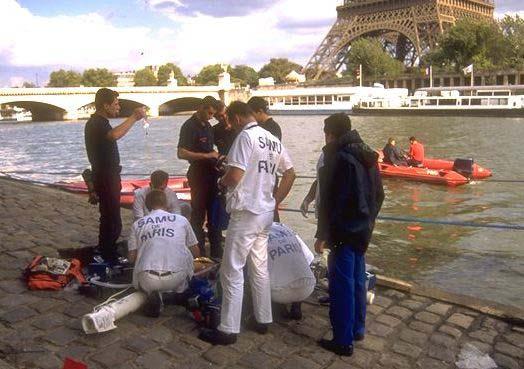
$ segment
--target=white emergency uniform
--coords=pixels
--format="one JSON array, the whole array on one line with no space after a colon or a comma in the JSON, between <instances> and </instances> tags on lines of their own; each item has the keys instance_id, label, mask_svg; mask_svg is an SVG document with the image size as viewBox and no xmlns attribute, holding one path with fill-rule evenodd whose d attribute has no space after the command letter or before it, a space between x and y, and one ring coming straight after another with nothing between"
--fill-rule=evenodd
<instances>
[{"instance_id":1,"label":"white emergency uniform","mask_svg":"<svg viewBox=\"0 0 524 369\"><path fill-rule=\"evenodd\" d=\"M286 304L296 302L301 302L311 295L316 284L315 276L311 270L310 265L314 258L313 254L299 236L292 230L288 227L280 223L274 222L269 233L268 252L268 265L270 280L272 301L277 303Z\"/></svg>"},{"instance_id":2,"label":"white emergency uniform","mask_svg":"<svg viewBox=\"0 0 524 369\"><path fill-rule=\"evenodd\" d=\"M168 291L183 292L188 286L188 282L193 274L193 257L189 248L199 243L187 219L181 216L158 209L153 211L148 215L134 222L129 238L128 245L128 250L138 250L133 275L133 285L138 288L148 293L154 291Z\"/></svg>"},{"instance_id":3,"label":"white emergency uniform","mask_svg":"<svg viewBox=\"0 0 524 369\"><path fill-rule=\"evenodd\" d=\"M133 212L134 220L137 220L149 214L150 213L146 206L145 199L146 201L146 196L150 193L152 189L148 186L135 190L134 195L133 208ZM181 214L181 203L174 191L167 187L166 187L164 191L167 201L167 211L170 213Z\"/></svg>"},{"instance_id":4,"label":"white emergency uniform","mask_svg":"<svg viewBox=\"0 0 524 369\"><path fill-rule=\"evenodd\" d=\"M268 236L276 203L273 194L273 190L277 172L282 173L292 168L292 164L286 150L279 139L253 122L246 125L236 138L228 154L228 166L238 168L245 172L237 187L228 189L226 208L231 215L226 237L220 275L223 290L220 331L227 333L240 333L240 327L244 282L243 269L247 261L253 301L254 313L256 322L266 324L272 322L270 285L267 261L267 252Z\"/></svg>"}]
</instances>

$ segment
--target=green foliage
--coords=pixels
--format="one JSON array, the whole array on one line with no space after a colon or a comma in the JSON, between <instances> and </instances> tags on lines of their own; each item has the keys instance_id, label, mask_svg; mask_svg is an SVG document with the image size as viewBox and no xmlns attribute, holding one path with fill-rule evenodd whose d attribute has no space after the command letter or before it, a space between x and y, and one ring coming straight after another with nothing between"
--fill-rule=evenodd
<instances>
[{"instance_id":1,"label":"green foliage","mask_svg":"<svg viewBox=\"0 0 524 369\"><path fill-rule=\"evenodd\" d=\"M287 58L271 58L269 63L266 64L260 69L259 74L260 78L273 77L276 83L285 83L285 77L293 70L294 70L300 73L303 67L298 64L288 60Z\"/></svg>"},{"instance_id":2,"label":"green foliage","mask_svg":"<svg viewBox=\"0 0 524 369\"><path fill-rule=\"evenodd\" d=\"M238 65L234 67L230 71L233 83L238 83L241 85L248 85L253 87L258 85L258 80L259 76L255 69L249 66L245 65Z\"/></svg>"},{"instance_id":3,"label":"green foliage","mask_svg":"<svg viewBox=\"0 0 524 369\"><path fill-rule=\"evenodd\" d=\"M505 39L505 44L508 50L508 54L505 63L505 67L521 69L524 68L524 18L520 17L517 15L514 17L506 16L501 20L499 24Z\"/></svg>"},{"instance_id":4,"label":"green foliage","mask_svg":"<svg viewBox=\"0 0 524 369\"><path fill-rule=\"evenodd\" d=\"M218 85L218 78L219 74L223 72L222 66L219 64L210 65L204 66L198 74L195 79L196 84L201 85ZM228 65L228 72L230 72L230 68Z\"/></svg>"},{"instance_id":5,"label":"green foliage","mask_svg":"<svg viewBox=\"0 0 524 369\"><path fill-rule=\"evenodd\" d=\"M427 57L427 63L435 64L449 70L453 69L458 72L463 68L473 63L477 69L491 69L495 67L504 65L510 51L506 42L501 28L494 22L480 20L466 19L462 19L455 24L451 29L440 38L439 43L439 47L432 52Z\"/></svg>"},{"instance_id":6,"label":"green foliage","mask_svg":"<svg viewBox=\"0 0 524 369\"><path fill-rule=\"evenodd\" d=\"M49 79L48 87L77 87L81 85L82 79L81 74L71 70L67 71L62 69L51 73Z\"/></svg>"},{"instance_id":7,"label":"green foliage","mask_svg":"<svg viewBox=\"0 0 524 369\"><path fill-rule=\"evenodd\" d=\"M375 79L387 77L388 78L392 78L396 77L402 73L404 69L403 63L393 58L390 54L386 52L380 40L373 38L361 38L353 42L347 59L347 64L346 75L352 74L358 69L360 64L362 65L362 71L365 79L370 78Z\"/></svg>"},{"instance_id":8,"label":"green foliage","mask_svg":"<svg viewBox=\"0 0 524 369\"><path fill-rule=\"evenodd\" d=\"M171 71L174 73L174 78L176 79L179 86L187 85L187 80L178 66L172 63L167 63L167 64L160 66L158 70L157 77L157 84L160 86L167 86Z\"/></svg>"},{"instance_id":9,"label":"green foliage","mask_svg":"<svg viewBox=\"0 0 524 369\"><path fill-rule=\"evenodd\" d=\"M34 83L30 82L24 81L22 85L23 88L33 88L37 87Z\"/></svg>"},{"instance_id":10,"label":"green foliage","mask_svg":"<svg viewBox=\"0 0 524 369\"><path fill-rule=\"evenodd\" d=\"M136 86L153 86L157 85L157 80L153 72L150 68L147 67L140 70L136 71L134 78L135 87Z\"/></svg>"},{"instance_id":11,"label":"green foliage","mask_svg":"<svg viewBox=\"0 0 524 369\"><path fill-rule=\"evenodd\" d=\"M83 72L82 79L82 84L87 87L109 87L117 85L117 77L111 72L105 68L98 68L96 69L88 69Z\"/></svg>"}]
</instances>

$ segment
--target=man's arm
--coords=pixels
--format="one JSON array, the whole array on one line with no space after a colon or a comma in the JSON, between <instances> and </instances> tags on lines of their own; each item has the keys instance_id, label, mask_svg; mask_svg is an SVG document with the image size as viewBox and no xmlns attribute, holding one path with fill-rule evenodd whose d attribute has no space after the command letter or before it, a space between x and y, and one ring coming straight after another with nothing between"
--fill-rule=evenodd
<instances>
[{"instance_id":1,"label":"man's arm","mask_svg":"<svg viewBox=\"0 0 524 369\"><path fill-rule=\"evenodd\" d=\"M223 187L233 188L236 187L243 177L245 171L241 169L233 166L229 166L226 171L226 172L223 177L219 180L219 185Z\"/></svg>"},{"instance_id":2,"label":"man's arm","mask_svg":"<svg viewBox=\"0 0 524 369\"><path fill-rule=\"evenodd\" d=\"M137 189L135 192L133 204L133 214L134 220L137 220L145 216L144 211L144 198L141 191Z\"/></svg>"},{"instance_id":3,"label":"man's arm","mask_svg":"<svg viewBox=\"0 0 524 369\"><path fill-rule=\"evenodd\" d=\"M106 136L107 140L116 141L123 137L132 127L135 123L145 117L146 115L144 107L140 107L135 109L130 117L129 117L122 123L109 131Z\"/></svg>"},{"instance_id":4,"label":"man's arm","mask_svg":"<svg viewBox=\"0 0 524 369\"><path fill-rule=\"evenodd\" d=\"M314 200L315 200L315 196L317 187L317 180L315 180L311 185L309 191L306 196L305 196L301 205L300 204L300 209L303 216L307 218L308 208L310 203Z\"/></svg>"},{"instance_id":5,"label":"man's arm","mask_svg":"<svg viewBox=\"0 0 524 369\"><path fill-rule=\"evenodd\" d=\"M283 173L282 178L279 184L275 195L275 199L277 206L284 200L290 191L292 187L296 177L294 170L294 168L290 168Z\"/></svg>"},{"instance_id":6,"label":"man's arm","mask_svg":"<svg viewBox=\"0 0 524 369\"><path fill-rule=\"evenodd\" d=\"M218 159L219 155L217 151L212 151L208 153L204 153L194 152L189 150L182 147L178 147L177 152L177 157L180 159L184 160L193 161L211 159Z\"/></svg>"},{"instance_id":7,"label":"man's arm","mask_svg":"<svg viewBox=\"0 0 524 369\"><path fill-rule=\"evenodd\" d=\"M200 257L200 251L198 245L199 244L196 244L189 247L191 254L192 252L193 258L197 258Z\"/></svg>"},{"instance_id":8,"label":"man's arm","mask_svg":"<svg viewBox=\"0 0 524 369\"><path fill-rule=\"evenodd\" d=\"M133 225L129 236L128 245L128 259L130 263L134 264L136 260L137 256L137 247L138 247L137 243L136 230L134 225Z\"/></svg>"}]
</instances>

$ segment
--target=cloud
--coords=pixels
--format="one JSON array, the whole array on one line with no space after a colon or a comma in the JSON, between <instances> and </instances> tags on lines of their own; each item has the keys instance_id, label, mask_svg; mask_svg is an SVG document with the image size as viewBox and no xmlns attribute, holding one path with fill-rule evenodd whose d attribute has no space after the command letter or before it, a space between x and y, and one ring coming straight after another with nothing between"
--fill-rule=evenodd
<instances>
[{"instance_id":1,"label":"cloud","mask_svg":"<svg viewBox=\"0 0 524 369\"><path fill-rule=\"evenodd\" d=\"M514 12L524 11L524 3L520 0L496 0L495 3L495 9L497 13Z\"/></svg>"},{"instance_id":2,"label":"cloud","mask_svg":"<svg viewBox=\"0 0 524 369\"><path fill-rule=\"evenodd\" d=\"M223 0L219 1L199 0L147 0L146 2L151 9L157 11L185 16L192 16L205 15L215 17L245 16L268 8L279 0Z\"/></svg>"},{"instance_id":3,"label":"cloud","mask_svg":"<svg viewBox=\"0 0 524 369\"><path fill-rule=\"evenodd\" d=\"M12 87L21 87L26 80L24 77L20 76L14 76L9 78L9 86Z\"/></svg>"}]
</instances>

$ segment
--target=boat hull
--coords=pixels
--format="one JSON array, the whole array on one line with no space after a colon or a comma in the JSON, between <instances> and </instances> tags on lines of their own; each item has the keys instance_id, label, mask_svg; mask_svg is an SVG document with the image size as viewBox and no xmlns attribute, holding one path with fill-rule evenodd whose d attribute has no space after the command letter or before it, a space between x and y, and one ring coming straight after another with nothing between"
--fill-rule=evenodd
<instances>
[{"instance_id":1,"label":"boat hull","mask_svg":"<svg viewBox=\"0 0 524 369\"><path fill-rule=\"evenodd\" d=\"M470 181L467 178L456 172L451 170L439 170L424 168L396 166L383 163L378 164L380 172L383 177L395 178L413 181L430 183L434 184L450 186L454 187L466 184Z\"/></svg>"},{"instance_id":2,"label":"boat hull","mask_svg":"<svg viewBox=\"0 0 524 369\"><path fill-rule=\"evenodd\" d=\"M143 179L136 179L122 180L121 182L122 186L120 202L122 207L128 208L132 206L134 199L134 191L137 189L149 186L150 182L149 178ZM168 187L174 191L179 199L186 202L190 201L190 190L187 182L187 178L183 177L170 177L168 183ZM63 182L55 184L60 188L69 192L83 194L87 195L88 191L85 182L81 181L82 182L77 182L67 183Z\"/></svg>"},{"instance_id":3,"label":"boat hull","mask_svg":"<svg viewBox=\"0 0 524 369\"><path fill-rule=\"evenodd\" d=\"M454 170L454 161L439 159L425 159L423 163L424 167L429 169L442 170ZM477 164L473 164L473 172L470 179L484 179L492 176L492 172L488 169L484 168Z\"/></svg>"},{"instance_id":4,"label":"boat hull","mask_svg":"<svg viewBox=\"0 0 524 369\"><path fill-rule=\"evenodd\" d=\"M385 108L381 109L377 108L370 109L366 108L354 107L351 112L350 115L369 116L461 116L484 117L524 117L524 109L517 109L513 108L503 109L435 109L413 108Z\"/></svg>"}]
</instances>

